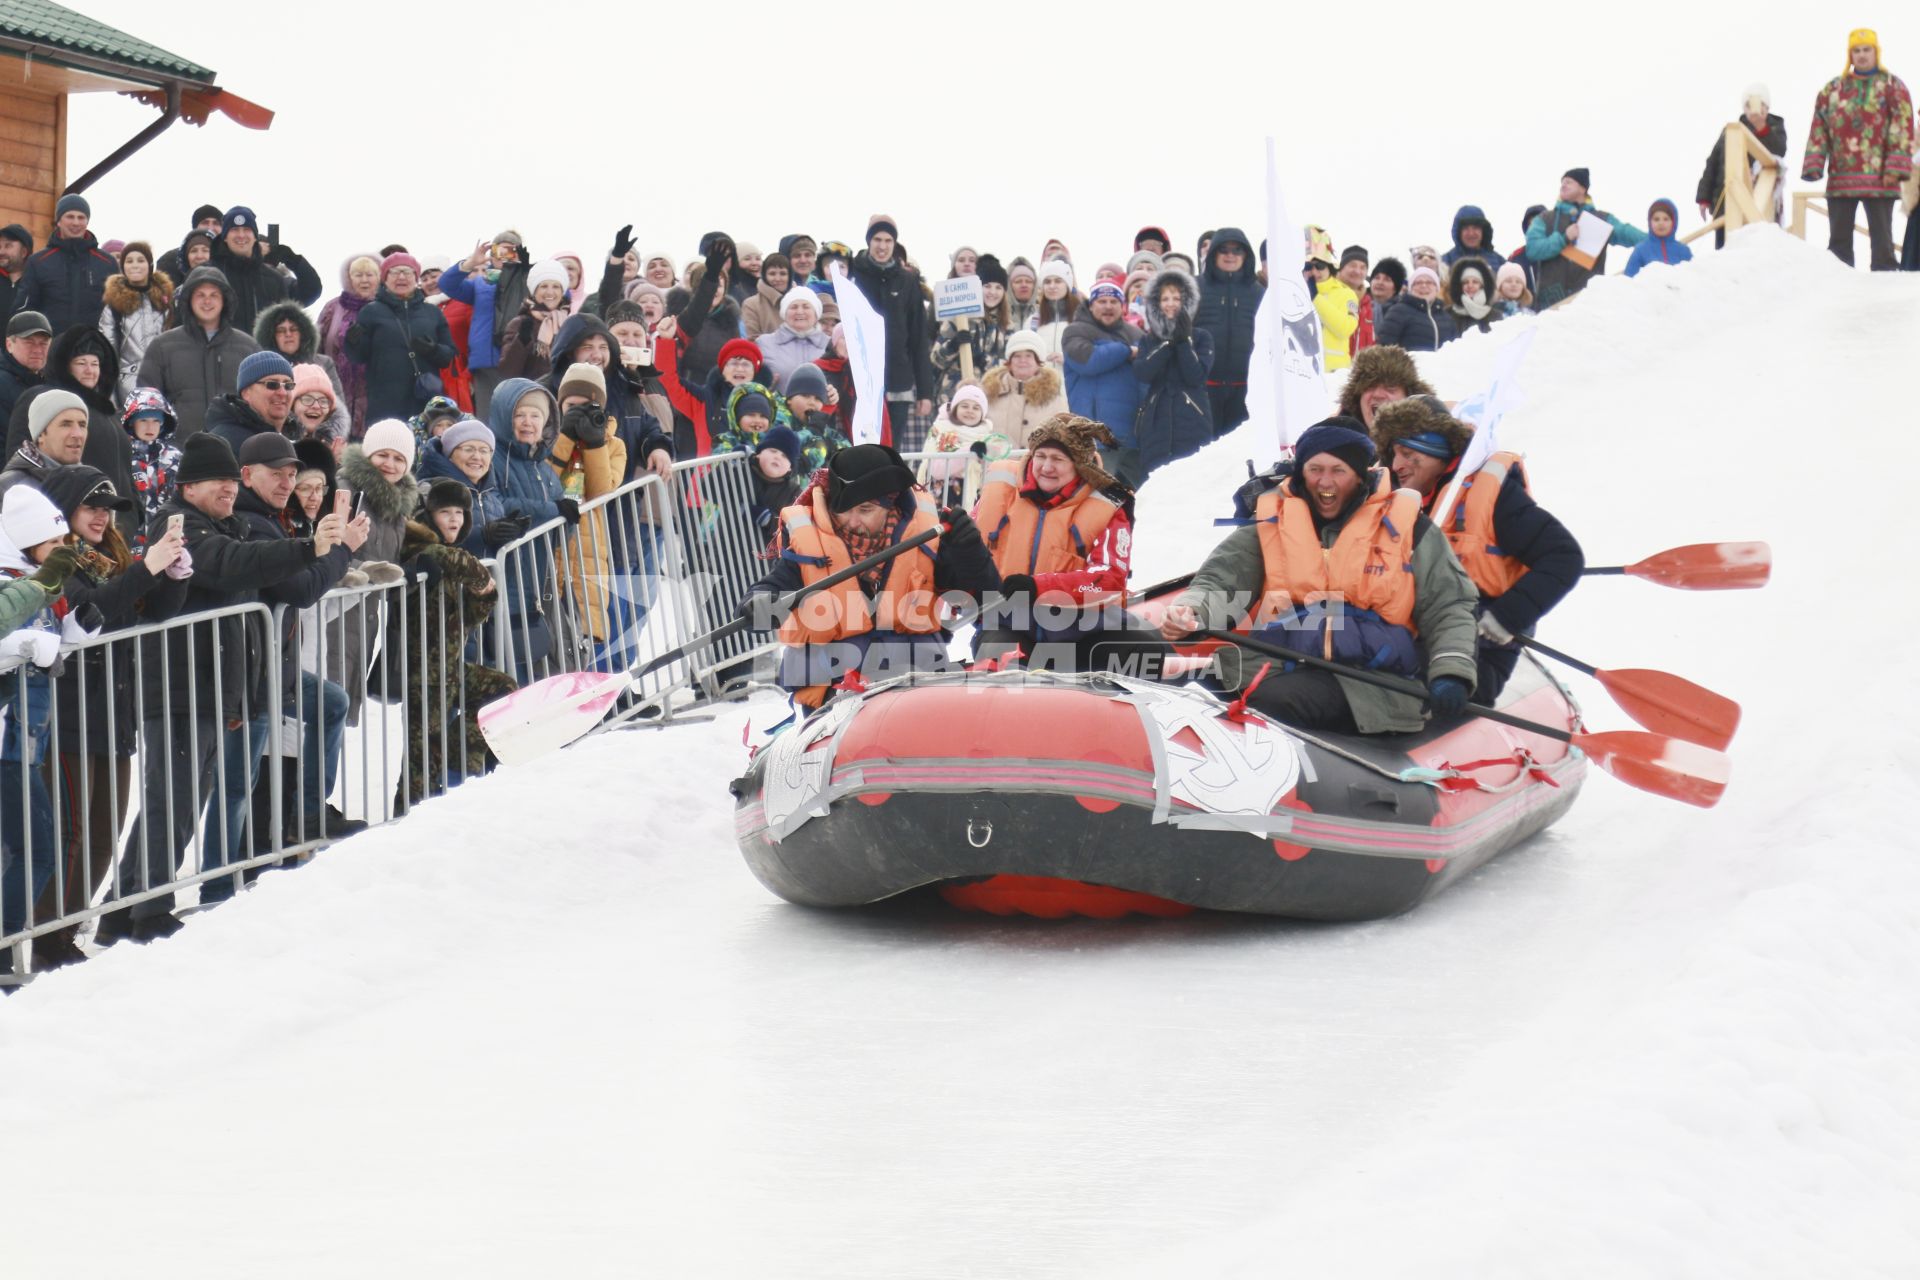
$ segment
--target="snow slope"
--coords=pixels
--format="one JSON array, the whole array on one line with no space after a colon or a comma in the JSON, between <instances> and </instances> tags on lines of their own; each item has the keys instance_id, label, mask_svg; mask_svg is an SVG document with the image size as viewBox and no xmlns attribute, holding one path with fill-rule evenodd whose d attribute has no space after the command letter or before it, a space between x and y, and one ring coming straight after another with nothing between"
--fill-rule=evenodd
<instances>
[{"instance_id":1,"label":"snow slope","mask_svg":"<svg viewBox=\"0 0 1920 1280\"><path fill-rule=\"evenodd\" d=\"M1528 451L1537 494L1583 536L1592 563L1621 562L1678 542L1766 537L1776 548L1775 584L1764 593L1687 594L1617 579L1590 582L1550 620L1548 638L1605 665L1673 668L1744 702L1733 791L1712 813L1667 804L1596 776L1564 823L1406 918L1339 928L1217 917L1171 922L1007 922L912 905L841 914L792 908L762 891L734 852L725 780L738 771L744 722L779 718L770 701L698 726L615 734L476 783L256 888L168 941L51 975L0 1006L0 1127L17 1189L0 1221L8 1274L45 1275L72 1259L159 1276L879 1276L1338 1275L1896 1275L1920 1264L1920 1017L1914 1006L1920 890L1906 822L1916 791L1916 677L1855 656L1908 653L1917 610L1898 560L1909 520L1884 474L1914 416L1905 360L1920 349L1920 281L1846 274L1816 251L1764 228L1684 268L1598 282L1576 306L1544 319L1504 441ZM1157 477L1141 496L1141 581L1190 569L1211 542L1246 446L1232 438ZM1471 391L1512 329L1427 357L1428 376L1450 397ZM1596 726L1624 725L1596 688L1583 687Z\"/></svg>"}]
</instances>

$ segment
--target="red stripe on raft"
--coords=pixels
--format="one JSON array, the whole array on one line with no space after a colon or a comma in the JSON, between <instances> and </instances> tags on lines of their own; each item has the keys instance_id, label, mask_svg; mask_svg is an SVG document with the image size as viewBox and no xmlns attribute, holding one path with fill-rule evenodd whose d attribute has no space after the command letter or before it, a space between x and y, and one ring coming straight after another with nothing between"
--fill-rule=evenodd
<instances>
[{"instance_id":1,"label":"red stripe on raft","mask_svg":"<svg viewBox=\"0 0 1920 1280\"><path fill-rule=\"evenodd\" d=\"M1084 916L1101 919L1118 919L1134 913L1163 918L1180 918L1191 914L1195 907L1143 893L1077 881L1021 875L996 875L982 882L940 885L939 894L951 905L964 910L976 910L1004 916L1017 914L1049 919Z\"/></svg>"}]
</instances>

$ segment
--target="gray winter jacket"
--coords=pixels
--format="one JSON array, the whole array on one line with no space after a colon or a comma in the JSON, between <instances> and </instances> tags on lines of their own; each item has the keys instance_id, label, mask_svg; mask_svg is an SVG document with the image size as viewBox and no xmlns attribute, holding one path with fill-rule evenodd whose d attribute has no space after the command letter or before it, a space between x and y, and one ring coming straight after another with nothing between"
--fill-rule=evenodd
<instances>
[{"instance_id":1,"label":"gray winter jacket","mask_svg":"<svg viewBox=\"0 0 1920 1280\"><path fill-rule=\"evenodd\" d=\"M145 349L137 385L154 387L163 393L175 409L178 424L174 440L178 445L203 428L210 401L235 389L240 361L260 348L252 337L229 324L233 308L233 294L223 274L216 268L202 266L192 270L181 287L176 305L184 319L180 327L162 333ZM226 301L218 327L209 335L191 313L191 294L200 283L219 284Z\"/></svg>"}]
</instances>

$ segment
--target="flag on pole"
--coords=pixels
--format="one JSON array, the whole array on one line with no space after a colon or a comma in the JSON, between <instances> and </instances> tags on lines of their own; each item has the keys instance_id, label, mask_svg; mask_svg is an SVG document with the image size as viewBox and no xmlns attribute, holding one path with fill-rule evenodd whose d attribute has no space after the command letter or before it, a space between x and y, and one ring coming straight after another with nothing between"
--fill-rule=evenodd
<instances>
[{"instance_id":1,"label":"flag on pole","mask_svg":"<svg viewBox=\"0 0 1920 1280\"><path fill-rule=\"evenodd\" d=\"M1529 328L1499 352L1487 388L1457 405L1452 416L1474 425L1475 430L1452 481L1432 515L1433 522L1438 526L1444 522L1451 510L1464 480L1474 475L1497 450L1497 426L1504 415L1524 403L1525 397L1517 378L1517 372L1531 348L1537 330Z\"/></svg>"},{"instance_id":2,"label":"flag on pole","mask_svg":"<svg viewBox=\"0 0 1920 1280\"><path fill-rule=\"evenodd\" d=\"M886 405L885 390L886 335L884 319L847 275L839 262L830 265L831 279L843 326L855 399L851 438L854 443L883 443Z\"/></svg>"},{"instance_id":3,"label":"flag on pole","mask_svg":"<svg viewBox=\"0 0 1920 1280\"><path fill-rule=\"evenodd\" d=\"M1319 320L1308 286L1295 265L1302 256L1295 247L1304 245L1304 230L1289 220L1279 182L1274 138L1266 138L1267 177L1267 242L1269 249L1269 284L1255 317L1254 350L1250 363L1247 402L1250 419L1262 425L1256 437L1255 465L1264 468L1290 452L1294 437L1326 416L1331 402L1324 382L1324 357Z\"/></svg>"}]
</instances>

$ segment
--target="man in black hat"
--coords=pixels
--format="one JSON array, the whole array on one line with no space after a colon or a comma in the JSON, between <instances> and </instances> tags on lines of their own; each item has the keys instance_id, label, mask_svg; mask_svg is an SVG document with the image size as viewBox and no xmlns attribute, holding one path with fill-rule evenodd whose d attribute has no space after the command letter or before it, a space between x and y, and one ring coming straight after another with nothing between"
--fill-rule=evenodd
<instances>
[{"instance_id":1,"label":"man in black hat","mask_svg":"<svg viewBox=\"0 0 1920 1280\"><path fill-rule=\"evenodd\" d=\"M291 298L305 307L317 301L322 291L322 281L308 260L282 245L265 242L256 214L247 206L235 206L224 213L209 263L223 273L231 287L235 303L228 320L244 333L253 333L258 313L275 303Z\"/></svg>"},{"instance_id":2,"label":"man in black hat","mask_svg":"<svg viewBox=\"0 0 1920 1280\"><path fill-rule=\"evenodd\" d=\"M1581 546L1568 529L1531 497L1519 454L1495 452L1466 480L1444 523L1445 537L1479 592L1478 669L1474 700L1491 706L1515 668L1520 650L1515 637L1532 634L1539 620L1577 585L1585 563ZM1371 435L1380 459L1390 465L1395 482L1420 494L1422 512L1431 516L1436 502L1452 484L1474 432L1470 425L1452 417L1444 403L1428 393L1384 405L1376 416Z\"/></svg>"},{"instance_id":3,"label":"man in black hat","mask_svg":"<svg viewBox=\"0 0 1920 1280\"><path fill-rule=\"evenodd\" d=\"M1536 309L1544 310L1582 290L1593 275L1605 273L1605 246L1615 244L1630 247L1644 240L1647 233L1595 207L1589 194L1590 174L1584 166L1568 169L1561 180L1558 203L1528 223L1524 257L1534 265ZM1562 254L1575 241L1577 225L1584 213L1591 213L1607 222L1613 229L1606 243L1600 247L1590 267Z\"/></svg>"},{"instance_id":4,"label":"man in black hat","mask_svg":"<svg viewBox=\"0 0 1920 1280\"><path fill-rule=\"evenodd\" d=\"M20 311L7 320L5 334L5 350L0 355L0 422L9 421L20 396L28 389L41 384L51 344L51 328L45 316L35 311Z\"/></svg>"},{"instance_id":5,"label":"man in black hat","mask_svg":"<svg viewBox=\"0 0 1920 1280\"><path fill-rule=\"evenodd\" d=\"M141 813L120 863L116 892L125 897L170 882L214 787L218 767L227 779L226 803L209 807L203 848L205 867L223 866L229 853L242 847L252 765L258 758L252 728L266 706L267 632L257 615L231 613L143 639L142 753L145 777ZM321 575L345 573L351 525L337 512L318 521L313 538L260 538L234 508L242 486L242 468L231 447L217 436L202 432L186 440L177 474L178 492L149 525L149 540L163 536L169 520L180 518L194 570L182 617L260 602L293 604ZM142 942L176 932L172 893L166 893L103 916L97 941L106 944L127 938ZM231 894L231 880L221 889L212 881L202 887L203 900Z\"/></svg>"},{"instance_id":6,"label":"man in black hat","mask_svg":"<svg viewBox=\"0 0 1920 1280\"><path fill-rule=\"evenodd\" d=\"M776 566L751 588L742 609L758 629L777 629L784 646L778 680L800 706L818 708L850 672L871 680L948 667L948 633L942 624L937 599L952 591L975 601L1000 588L1000 574L967 512L954 507L937 513L898 451L887 445L863 444L842 449L794 505L781 511ZM773 601L933 528L944 530L935 540L895 556L853 579L801 603L784 618L772 613Z\"/></svg>"},{"instance_id":7,"label":"man in black hat","mask_svg":"<svg viewBox=\"0 0 1920 1280\"><path fill-rule=\"evenodd\" d=\"M197 231L205 231L216 240L219 236L223 213L219 205L203 204L194 211L188 234ZM189 268L182 259L180 247L176 246L163 252L157 264L157 269L177 283L184 280Z\"/></svg>"},{"instance_id":8,"label":"man in black hat","mask_svg":"<svg viewBox=\"0 0 1920 1280\"><path fill-rule=\"evenodd\" d=\"M1258 639L1343 663L1425 682L1434 714L1455 717L1465 710L1476 679L1474 588L1449 547L1420 510L1417 495L1395 488L1391 475L1371 469L1375 450L1357 420L1335 417L1313 426L1295 442L1293 475L1260 497L1253 522L1231 533L1208 557L1189 586L1163 614L1162 635L1177 643L1201 628L1224 629L1246 621ZM1421 700L1305 666L1282 672L1275 663L1249 695L1249 703L1268 715L1303 728L1366 733L1416 732L1424 726ZM1266 659L1248 652L1241 666L1250 679Z\"/></svg>"},{"instance_id":9,"label":"man in black hat","mask_svg":"<svg viewBox=\"0 0 1920 1280\"><path fill-rule=\"evenodd\" d=\"M25 264L33 249L33 237L20 223L12 223L0 228L0 323L10 318L16 310L16 292L22 277Z\"/></svg>"}]
</instances>

